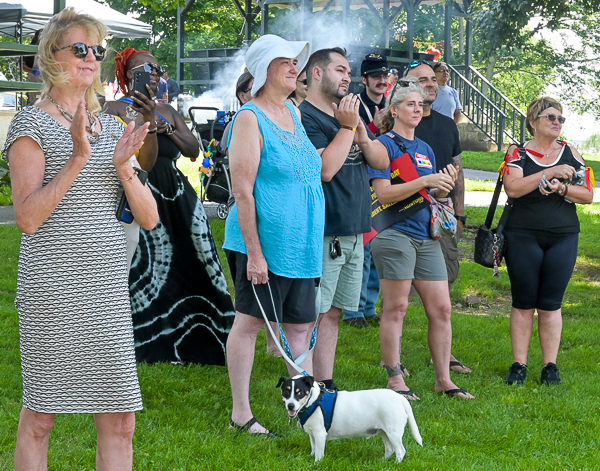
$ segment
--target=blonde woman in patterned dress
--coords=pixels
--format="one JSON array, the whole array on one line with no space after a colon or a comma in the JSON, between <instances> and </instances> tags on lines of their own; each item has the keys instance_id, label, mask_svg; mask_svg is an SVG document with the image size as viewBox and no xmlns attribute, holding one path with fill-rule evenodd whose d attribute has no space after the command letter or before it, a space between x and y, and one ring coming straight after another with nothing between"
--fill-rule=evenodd
<instances>
[{"instance_id":1,"label":"blonde woman in patterned dress","mask_svg":"<svg viewBox=\"0 0 600 471\"><path fill-rule=\"evenodd\" d=\"M46 470L49 435L57 413L93 413L97 431L97 470L132 470L132 441L135 423L134 412L143 408L136 369L128 288L125 234L115 215L119 185L123 186L133 214L142 227L150 229L158 223L156 205L148 187L144 186L129 159L142 145L148 129L147 124L137 129L131 123L127 129L113 118L102 114L95 93L102 89L99 74L104 51L101 45L106 33L104 26L93 18L69 8L54 16L45 28L40 45L39 56L44 85L43 100L18 114L11 124L2 156L10 165L17 225L23 232L19 265L16 305L19 313L23 383L23 405L17 435L15 470Z\"/></svg>"}]
</instances>

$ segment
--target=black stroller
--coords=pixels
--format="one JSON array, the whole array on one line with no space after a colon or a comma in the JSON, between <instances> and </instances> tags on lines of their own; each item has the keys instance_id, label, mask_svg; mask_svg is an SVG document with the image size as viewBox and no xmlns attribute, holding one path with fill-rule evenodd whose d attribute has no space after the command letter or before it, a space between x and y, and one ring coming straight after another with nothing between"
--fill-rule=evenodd
<instances>
[{"instance_id":1,"label":"black stroller","mask_svg":"<svg viewBox=\"0 0 600 471\"><path fill-rule=\"evenodd\" d=\"M203 190L201 197L201 202L209 201L217 204L217 214L220 219L226 219L235 201L231 189L231 184L228 161L228 157L222 152L218 143L223 137L224 129L236 112L226 112L220 115L218 108L208 107L189 107L189 113L192 123L192 129L199 141L203 162L201 170L205 175L202 179ZM195 110L211 110L217 112L217 118L204 124L197 123L194 118ZM212 160L212 165L204 165L208 160Z\"/></svg>"}]
</instances>

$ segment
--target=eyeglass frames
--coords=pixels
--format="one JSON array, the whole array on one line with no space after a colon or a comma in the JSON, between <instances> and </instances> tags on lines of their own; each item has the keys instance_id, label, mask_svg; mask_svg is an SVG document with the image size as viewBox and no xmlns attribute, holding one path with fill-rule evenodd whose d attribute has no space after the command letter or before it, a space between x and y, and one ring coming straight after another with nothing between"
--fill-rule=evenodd
<instances>
[{"instance_id":1,"label":"eyeglass frames","mask_svg":"<svg viewBox=\"0 0 600 471\"><path fill-rule=\"evenodd\" d=\"M307 84L307 79L303 79L305 80L297 80L297 82L302 84L306 86Z\"/></svg>"},{"instance_id":2,"label":"eyeglass frames","mask_svg":"<svg viewBox=\"0 0 600 471\"><path fill-rule=\"evenodd\" d=\"M138 68L143 67L146 72L151 73L154 71L160 78L166 72L164 68L156 64L150 63L151 62L146 62L142 64L131 68L130 70L133 70Z\"/></svg>"},{"instance_id":3,"label":"eyeglass frames","mask_svg":"<svg viewBox=\"0 0 600 471\"><path fill-rule=\"evenodd\" d=\"M91 49L94 56L97 61L102 61L105 56L106 50L103 46L97 45L93 46L89 46L82 43L74 43L60 48L55 51L56 52L63 49L72 48L73 53L75 57L81 59L85 58L88 54L89 49Z\"/></svg>"},{"instance_id":4,"label":"eyeglass frames","mask_svg":"<svg viewBox=\"0 0 600 471\"><path fill-rule=\"evenodd\" d=\"M557 120L560 124L564 124L566 120L567 119L562 116L557 116L553 114L540 114L542 115L538 115L538 118L542 117L546 117L549 121L553 122Z\"/></svg>"}]
</instances>

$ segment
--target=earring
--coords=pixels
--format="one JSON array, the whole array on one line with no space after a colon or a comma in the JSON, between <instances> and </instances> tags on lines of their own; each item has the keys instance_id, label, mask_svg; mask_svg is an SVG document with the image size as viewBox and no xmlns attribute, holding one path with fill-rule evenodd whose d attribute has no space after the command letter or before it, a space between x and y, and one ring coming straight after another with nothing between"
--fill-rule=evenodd
<instances>
[{"instance_id":1,"label":"earring","mask_svg":"<svg viewBox=\"0 0 600 471\"><path fill-rule=\"evenodd\" d=\"M394 119L397 115L397 113L395 112L391 112L392 119L393 117Z\"/></svg>"}]
</instances>

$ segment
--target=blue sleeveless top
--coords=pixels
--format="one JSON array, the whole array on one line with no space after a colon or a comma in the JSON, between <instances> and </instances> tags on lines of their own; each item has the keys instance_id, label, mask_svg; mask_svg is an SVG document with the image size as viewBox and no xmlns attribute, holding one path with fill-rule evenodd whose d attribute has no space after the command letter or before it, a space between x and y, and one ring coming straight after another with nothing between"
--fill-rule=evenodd
<instances>
[{"instance_id":1,"label":"blue sleeveless top","mask_svg":"<svg viewBox=\"0 0 600 471\"><path fill-rule=\"evenodd\" d=\"M321 181L322 159L312 144L291 104L286 103L294 121L294 134L282 129L273 122L254 104L248 103L239 110L251 110L256 116L264 142L254 188L257 227L262 249L270 271L277 275L289 278L315 278L322 276L322 262L325 204ZM237 203L233 205L226 222L224 249L247 253L238 221Z\"/></svg>"}]
</instances>

